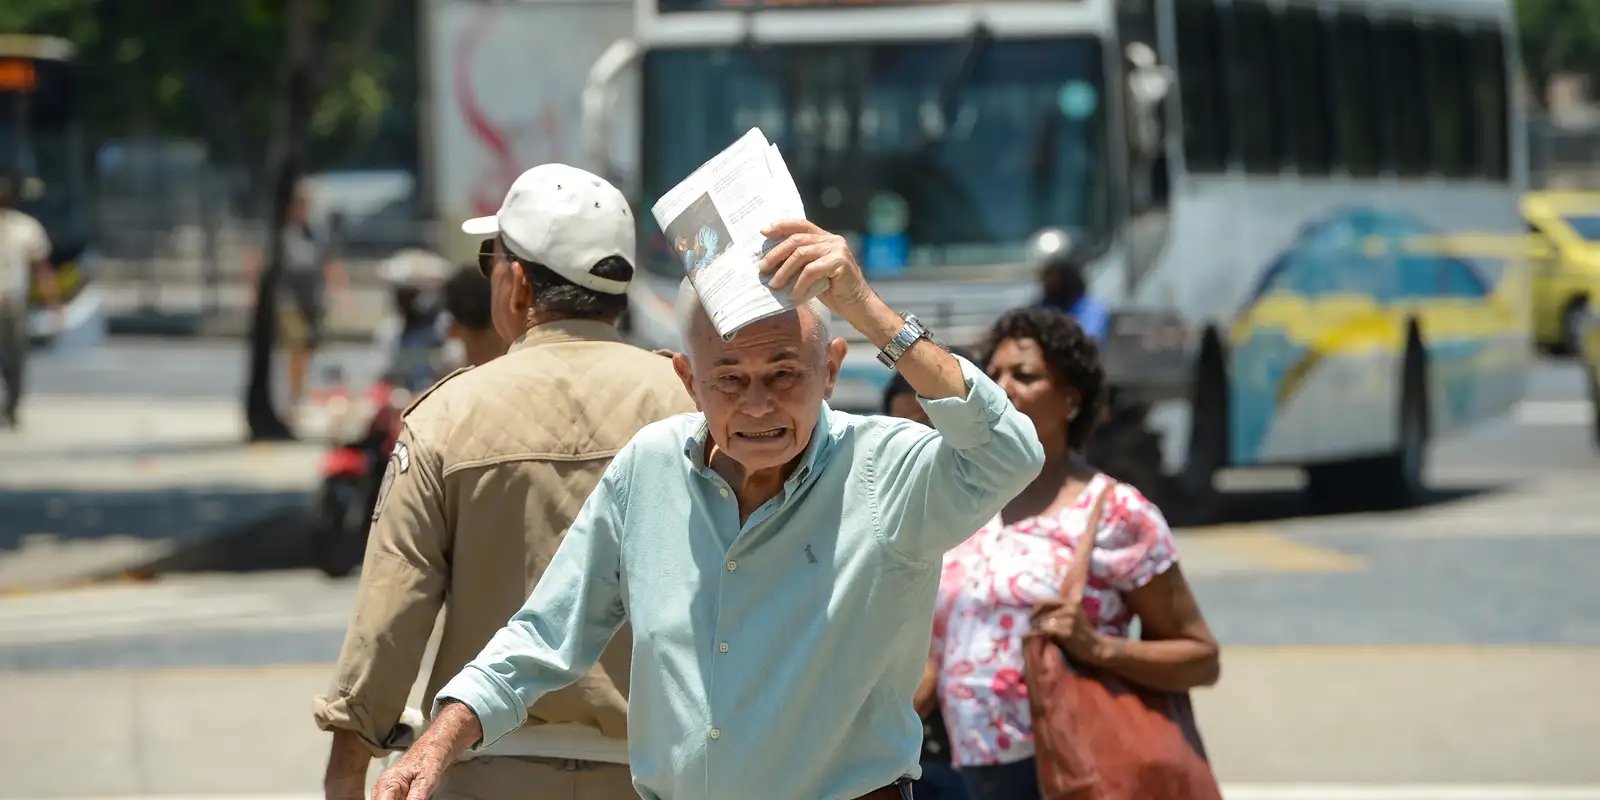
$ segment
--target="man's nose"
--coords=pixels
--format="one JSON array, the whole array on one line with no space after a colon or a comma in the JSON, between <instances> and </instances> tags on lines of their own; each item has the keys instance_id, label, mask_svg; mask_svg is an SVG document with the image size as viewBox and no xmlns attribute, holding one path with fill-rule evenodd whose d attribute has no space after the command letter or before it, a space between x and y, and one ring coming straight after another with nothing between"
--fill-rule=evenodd
<instances>
[{"instance_id":1,"label":"man's nose","mask_svg":"<svg viewBox=\"0 0 1600 800\"><path fill-rule=\"evenodd\" d=\"M741 397L741 411L748 416L759 418L773 409L773 399L772 394L762 381L757 380L750 382Z\"/></svg>"}]
</instances>

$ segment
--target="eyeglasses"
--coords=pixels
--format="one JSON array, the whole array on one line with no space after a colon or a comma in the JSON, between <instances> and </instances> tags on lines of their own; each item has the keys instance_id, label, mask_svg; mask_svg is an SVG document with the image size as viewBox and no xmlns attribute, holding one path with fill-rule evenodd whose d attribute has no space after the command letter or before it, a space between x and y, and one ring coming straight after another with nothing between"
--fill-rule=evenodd
<instances>
[{"instance_id":1,"label":"eyeglasses","mask_svg":"<svg viewBox=\"0 0 1600 800\"><path fill-rule=\"evenodd\" d=\"M481 241L477 257L479 270L485 278L491 278L493 269L496 259L494 238L488 238Z\"/></svg>"}]
</instances>

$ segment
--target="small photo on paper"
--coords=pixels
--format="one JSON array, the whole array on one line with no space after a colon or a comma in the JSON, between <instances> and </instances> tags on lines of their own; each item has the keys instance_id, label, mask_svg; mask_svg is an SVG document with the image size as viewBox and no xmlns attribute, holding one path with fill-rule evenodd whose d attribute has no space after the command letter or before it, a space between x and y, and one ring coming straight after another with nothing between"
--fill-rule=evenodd
<instances>
[{"instance_id":1,"label":"small photo on paper","mask_svg":"<svg viewBox=\"0 0 1600 800\"><path fill-rule=\"evenodd\" d=\"M710 264L732 246L732 237L724 220L708 194L703 194L694 201L667 226L665 232L677 258L682 262L686 272L692 272Z\"/></svg>"}]
</instances>

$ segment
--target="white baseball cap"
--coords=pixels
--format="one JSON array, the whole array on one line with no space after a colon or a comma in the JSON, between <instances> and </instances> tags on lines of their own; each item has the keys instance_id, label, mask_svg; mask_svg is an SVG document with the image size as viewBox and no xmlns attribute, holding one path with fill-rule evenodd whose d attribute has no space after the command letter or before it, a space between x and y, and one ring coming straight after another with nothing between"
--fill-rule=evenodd
<instances>
[{"instance_id":1,"label":"white baseball cap","mask_svg":"<svg viewBox=\"0 0 1600 800\"><path fill-rule=\"evenodd\" d=\"M497 215L469 219L461 225L464 233L480 236L500 235L511 254L523 260L542 265L581 287L607 294L624 294L629 282L593 275L592 268L603 259L616 255L635 265L635 220L624 195L606 180L586 171L560 163L548 163L528 169L512 184Z\"/></svg>"}]
</instances>

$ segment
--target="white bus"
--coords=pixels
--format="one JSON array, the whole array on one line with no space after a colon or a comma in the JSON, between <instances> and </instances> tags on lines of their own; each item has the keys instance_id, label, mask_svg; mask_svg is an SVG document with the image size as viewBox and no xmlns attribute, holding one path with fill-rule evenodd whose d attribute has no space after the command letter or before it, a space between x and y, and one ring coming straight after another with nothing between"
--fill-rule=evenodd
<instances>
[{"instance_id":1,"label":"white bus","mask_svg":"<svg viewBox=\"0 0 1600 800\"><path fill-rule=\"evenodd\" d=\"M1113 310L1103 349L1113 383L1115 416L1098 440L1101 463L1152 492L1202 507L1216 470L1225 466L1302 465L1319 496L1353 489L1374 500L1406 503L1420 497L1428 440L1503 412L1521 396L1529 350L1526 284L1515 260L1488 258L1417 241L1438 234L1516 235L1526 164L1513 15L1509 0L1016 0L1008 2L641 0L631 40L618 43L595 68L584 106L594 154L645 208L696 166L754 125L782 148L815 222L854 238L872 282L892 305L920 315L948 343L973 347L1000 311L1039 299L1031 245L1041 233L1061 230L1093 257L1089 291ZM633 335L652 345L676 346L670 305L681 273L647 215L641 215L641 267L630 323ZM873 409L887 374L857 340L834 404Z\"/></svg>"}]
</instances>

